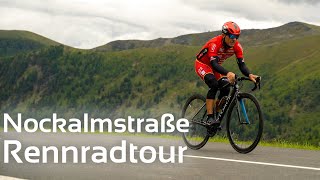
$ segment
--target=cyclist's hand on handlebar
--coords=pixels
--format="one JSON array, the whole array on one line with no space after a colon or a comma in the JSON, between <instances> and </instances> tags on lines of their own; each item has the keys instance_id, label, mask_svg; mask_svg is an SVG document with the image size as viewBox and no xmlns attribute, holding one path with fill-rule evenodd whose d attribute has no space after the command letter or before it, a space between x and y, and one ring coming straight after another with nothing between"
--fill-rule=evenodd
<instances>
[{"instance_id":1,"label":"cyclist's hand on handlebar","mask_svg":"<svg viewBox=\"0 0 320 180\"><path fill-rule=\"evenodd\" d=\"M230 83L233 84L235 81L235 74L232 72L228 72L227 75L227 77Z\"/></svg>"},{"instance_id":2,"label":"cyclist's hand on handlebar","mask_svg":"<svg viewBox=\"0 0 320 180\"><path fill-rule=\"evenodd\" d=\"M255 83L256 83L257 76L258 78L259 76L253 74L249 74L249 79Z\"/></svg>"}]
</instances>

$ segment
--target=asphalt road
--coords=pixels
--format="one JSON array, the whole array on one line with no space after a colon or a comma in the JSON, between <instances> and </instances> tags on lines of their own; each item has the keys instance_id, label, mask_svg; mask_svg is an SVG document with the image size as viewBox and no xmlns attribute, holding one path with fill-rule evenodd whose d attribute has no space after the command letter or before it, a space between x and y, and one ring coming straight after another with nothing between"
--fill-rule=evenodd
<instances>
[{"instance_id":1,"label":"asphalt road","mask_svg":"<svg viewBox=\"0 0 320 180\"><path fill-rule=\"evenodd\" d=\"M99 164L91 162L91 156L87 156L87 163L64 163L53 164L53 154L48 157L49 163L45 164L16 163L12 157L9 158L10 163L4 164L4 140L20 140L22 147L21 153L28 146L55 146L59 147L64 146L102 146L110 149L111 147L121 145L121 139L140 147L145 146L152 146L154 147L165 146L165 151L169 153L169 146L185 146L182 139L180 140L149 137L133 136L108 135L104 134L50 134L36 133L32 134L26 133L6 133L0 132L0 179L4 177L13 177L25 179L131 179L180 179L186 180L191 179L264 179L268 180L273 179L288 179L292 180L311 179L320 180L320 151L314 151L261 147L258 146L254 151L248 154L238 154L229 144L219 143L209 143L200 150L188 150L184 152L183 163L162 163L158 160L151 164L126 162L118 164L108 161L107 163Z\"/></svg>"}]
</instances>

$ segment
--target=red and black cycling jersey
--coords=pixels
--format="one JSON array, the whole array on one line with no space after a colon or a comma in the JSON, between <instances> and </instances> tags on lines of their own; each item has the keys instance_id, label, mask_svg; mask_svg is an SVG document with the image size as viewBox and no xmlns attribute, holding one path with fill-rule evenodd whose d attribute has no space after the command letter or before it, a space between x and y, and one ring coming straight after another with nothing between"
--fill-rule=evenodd
<instances>
[{"instance_id":1,"label":"red and black cycling jersey","mask_svg":"<svg viewBox=\"0 0 320 180\"><path fill-rule=\"evenodd\" d=\"M203 46L201 50L197 55L197 59L195 62L195 69L197 74L203 79L206 74L214 74L215 78L218 79L225 75L229 72L224 68L220 65L227 59L235 54L239 68L241 71L245 76L249 76L250 72L248 68L246 66L244 62L243 55L243 50L239 42L237 41L236 41L234 46L232 47L228 47L224 42L224 36L220 35L211 39Z\"/></svg>"},{"instance_id":2,"label":"red and black cycling jersey","mask_svg":"<svg viewBox=\"0 0 320 180\"><path fill-rule=\"evenodd\" d=\"M211 60L215 60L214 57L218 57L219 59L219 65L220 65L228 58L234 55L235 54L237 59L243 59L243 50L240 43L237 40L236 42L234 46L235 47L227 48L225 47L223 41L223 36L221 35L215 37L210 40L203 46L201 51L200 52L197 56L197 60L209 66L211 66L210 63Z\"/></svg>"}]
</instances>

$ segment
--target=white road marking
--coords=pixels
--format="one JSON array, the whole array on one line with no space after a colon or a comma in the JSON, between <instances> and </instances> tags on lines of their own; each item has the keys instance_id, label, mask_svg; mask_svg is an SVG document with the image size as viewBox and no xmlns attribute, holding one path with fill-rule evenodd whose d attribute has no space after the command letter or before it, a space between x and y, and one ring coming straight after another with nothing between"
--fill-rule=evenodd
<instances>
[{"instance_id":1,"label":"white road marking","mask_svg":"<svg viewBox=\"0 0 320 180\"><path fill-rule=\"evenodd\" d=\"M284 167L291 168L304 169L320 171L320 168L313 167L301 166L292 165L282 164L273 163L261 162L252 161L240 160L232 159L220 158L210 157L200 156L186 155L182 155L185 157L194 158L203 159L214 160L223 161L236 162L241 163L256 164L260 165L273 166Z\"/></svg>"},{"instance_id":2,"label":"white road marking","mask_svg":"<svg viewBox=\"0 0 320 180\"><path fill-rule=\"evenodd\" d=\"M15 178L15 177L1 176L0 174L0 180L22 180L24 179Z\"/></svg>"},{"instance_id":3,"label":"white road marking","mask_svg":"<svg viewBox=\"0 0 320 180\"><path fill-rule=\"evenodd\" d=\"M203 159L212 160L224 161L233 162L241 163L254 164L260 165L273 166L282 167L291 168L302 169L313 170L320 171L320 168L313 167L301 166L293 165L283 164L271 163L263 162L251 161L243 160L231 159L221 158L211 157L201 156L187 155L183 155L184 157L191 158ZM164 153L164 155L171 155L168 153ZM151 154L151 152L146 152L145 150L145 153ZM178 156L178 154L175 154L175 156ZM137 152L141 152L139 151L134 151ZM157 154L159 154L158 152Z\"/></svg>"}]
</instances>

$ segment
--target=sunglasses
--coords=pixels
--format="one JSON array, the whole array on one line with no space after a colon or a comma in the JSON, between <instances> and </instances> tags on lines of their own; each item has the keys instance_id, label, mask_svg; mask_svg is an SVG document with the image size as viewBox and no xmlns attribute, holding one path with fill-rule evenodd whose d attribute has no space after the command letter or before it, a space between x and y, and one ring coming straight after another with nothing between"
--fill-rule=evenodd
<instances>
[{"instance_id":1,"label":"sunglasses","mask_svg":"<svg viewBox=\"0 0 320 180\"><path fill-rule=\"evenodd\" d=\"M240 35L228 34L229 38L232 39L238 39Z\"/></svg>"}]
</instances>

